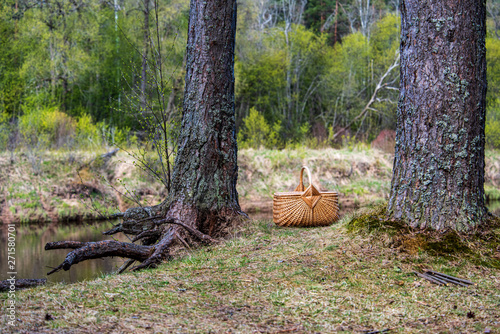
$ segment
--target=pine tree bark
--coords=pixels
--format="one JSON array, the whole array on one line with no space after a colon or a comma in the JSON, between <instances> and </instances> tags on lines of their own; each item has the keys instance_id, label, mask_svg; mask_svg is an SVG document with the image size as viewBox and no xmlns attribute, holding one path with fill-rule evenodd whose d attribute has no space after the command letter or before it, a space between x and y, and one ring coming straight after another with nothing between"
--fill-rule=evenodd
<instances>
[{"instance_id":1,"label":"pine tree bark","mask_svg":"<svg viewBox=\"0 0 500 334\"><path fill-rule=\"evenodd\" d=\"M240 210L236 188L237 176L237 149L235 127L234 82L234 57L236 22L236 0L209 1L191 0L187 49L186 82L181 130L173 175L172 190L168 200L162 204L173 218L192 222L194 227L209 235L219 235L227 217L239 216Z\"/></svg>"},{"instance_id":2,"label":"pine tree bark","mask_svg":"<svg viewBox=\"0 0 500 334\"><path fill-rule=\"evenodd\" d=\"M105 241L97 243L84 243L64 242L47 244L46 249L63 248L73 248L61 265L51 271L68 270L72 265L87 259L108 256L123 256L131 259L124 268L128 267L133 260L142 262L135 269L154 266L169 257L169 249L179 241L183 246L193 242L218 242L214 238L225 236L231 225L245 215L240 209L236 187L238 173L235 122L234 87L234 55L236 24L236 0L191 0L187 49L187 70L182 122L170 193L163 203L156 206L129 209L123 215L123 222L104 234L112 234L120 232L136 236L133 241L141 240L143 245L120 244L113 241Z\"/></svg>"},{"instance_id":3,"label":"pine tree bark","mask_svg":"<svg viewBox=\"0 0 500 334\"><path fill-rule=\"evenodd\" d=\"M473 0L402 0L400 6L402 18L401 35L401 85L397 116L396 148L390 199L388 205L388 218L404 221L412 227L442 230L452 229L460 231L468 231L482 224L488 215L484 202L484 167L486 72L485 52L486 14L485 2Z\"/></svg>"}]
</instances>

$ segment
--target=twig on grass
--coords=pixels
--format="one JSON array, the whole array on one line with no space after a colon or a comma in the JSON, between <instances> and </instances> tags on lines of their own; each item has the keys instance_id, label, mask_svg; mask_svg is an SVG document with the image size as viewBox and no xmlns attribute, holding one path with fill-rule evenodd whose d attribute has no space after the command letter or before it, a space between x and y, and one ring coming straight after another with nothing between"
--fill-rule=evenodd
<instances>
[{"instance_id":1,"label":"twig on grass","mask_svg":"<svg viewBox=\"0 0 500 334\"><path fill-rule=\"evenodd\" d=\"M460 278L455 277L431 270L427 270L426 273L429 273L436 276L439 276L452 283L465 286L468 285L477 285L477 283L471 282L471 281ZM464 284L459 284L458 282L462 283Z\"/></svg>"},{"instance_id":2,"label":"twig on grass","mask_svg":"<svg viewBox=\"0 0 500 334\"><path fill-rule=\"evenodd\" d=\"M477 285L476 283L463 279L448 275L438 272L431 270L426 270L423 274L415 271L413 273L420 277L425 279L431 282L439 285L443 285L447 286L449 282L456 285L468 287L466 286L470 285Z\"/></svg>"}]
</instances>

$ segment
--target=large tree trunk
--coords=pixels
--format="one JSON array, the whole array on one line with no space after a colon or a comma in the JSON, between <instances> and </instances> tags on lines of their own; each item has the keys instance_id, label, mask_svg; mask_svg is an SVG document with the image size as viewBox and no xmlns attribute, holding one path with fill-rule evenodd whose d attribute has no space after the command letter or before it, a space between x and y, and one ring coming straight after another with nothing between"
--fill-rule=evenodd
<instances>
[{"instance_id":1,"label":"large tree trunk","mask_svg":"<svg viewBox=\"0 0 500 334\"><path fill-rule=\"evenodd\" d=\"M400 97L397 114L397 129L394 168L388 211L389 218L406 221L411 227L441 230L452 229L462 231L470 230L485 221L487 213L484 203L484 167L486 72L485 54L486 10L484 1L468 0L431 0L427 1L403 0L400 6L402 18L401 33L401 74Z\"/></svg>"},{"instance_id":2,"label":"large tree trunk","mask_svg":"<svg viewBox=\"0 0 500 334\"><path fill-rule=\"evenodd\" d=\"M243 214L240 209L236 188L237 174L237 152L235 126L234 93L234 55L236 23L236 0L191 0L187 52L187 63L186 84L182 125L178 143L178 150L174 167L172 185L167 199L162 203L153 207L128 209L123 215L123 222L105 234L122 232L136 236L133 241L141 240L143 244L130 246L110 241L95 243L76 243L72 242L50 243L46 245L46 249L62 248L74 248L60 266L51 271L68 270L72 265L87 259L108 256L122 256L141 263L135 269L156 265L169 256L169 250L178 240L184 245L194 241L209 242L217 241L212 237L221 237L227 232L227 228Z\"/></svg>"},{"instance_id":3,"label":"large tree trunk","mask_svg":"<svg viewBox=\"0 0 500 334\"><path fill-rule=\"evenodd\" d=\"M236 23L236 0L214 1L193 0L191 2L187 51L186 80L182 125L178 143L178 148L173 175L171 195L162 205L171 216L178 219L188 221L201 231L210 235L219 234L226 217L238 216L240 210L236 188L237 174L237 152L235 128L234 85L234 55Z\"/></svg>"}]
</instances>

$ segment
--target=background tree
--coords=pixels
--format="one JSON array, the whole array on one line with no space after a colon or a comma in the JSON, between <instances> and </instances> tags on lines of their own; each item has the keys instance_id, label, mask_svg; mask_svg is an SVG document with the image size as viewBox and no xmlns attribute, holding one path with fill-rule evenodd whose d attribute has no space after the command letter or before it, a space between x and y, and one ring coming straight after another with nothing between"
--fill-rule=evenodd
<instances>
[{"instance_id":1,"label":"background tree","mask_svg":"<svg viewBox=\"0 0 500 334\"><path fill-rule=\"evenodd\" d=\"M452 229L461 231L470 230L482 224L488 217L484 201L484 165L486 86L486 60L485 56L486 14L485 1L450 1L434 0L428 1L404 0L400 7L402 17L401 38L401 71L400 98L397 114L397 129L394 168L388 211L389 218L405 221L414 228L432 228L438 230Z\"/></svg>"},{"instance_id":2,"label":"background tree","mask_svg":"<svg viewBox=\"0 0 500 334\"><path fill-rule=\"evenodd\" d=\"M63 1L6 0L0 3L0 60L0 128L12 128L15 133L22 118L32 114L39 118L48 110L57 110L74 119L90 117L96 136L87 138L64 146L69 149L120 145L142 141L146 137L140 122L129 113L123 114L126 109L158 110L158 103L152 104L157 94L151 92L152 74L158 66L145 59L163 59L161 66L165 74L165 107L175 120L180 119L184 86L185 44L189 6L189 0L169 0L157 2L158 20L152 14L153 0L85 0ZM330 138L343 135L363 141L371 141L384 129L395 129L399 72L396 67L385 77L382 89L377 89L380 80L398 57L395 52L399 43L399 12L396 7L400 0L240 0L239 7L235 70L236 84L235 101L237 130L243 129L243 121L255 107L270 126L282 122L278 135L280 146L319 142L336 146L340 141L325 141L326 134L331 133ZM487 49L488 77L486 140L489 148L500 148L500 104L496 102L500 85L498 70L498 1L488 1L488 22ZM137 94L139 98L131 109L128 97ZM28 144L20 140L17 147L24 150ZM52 144L41 149L60 147ZM152 50L160 50L160 57ZM7 146L0 142L0 150ZM157 20L159 29L153 28Z\"/></svg>"},{"instance_id":3,"label":"background tree","mask_svg":"<svg viewBox=\"0 0 500 334\"><path fill-rule=\"evenodd\" d=\"M153 266L165 259L171 246L179 241L183 244L190 242L193 236L204 241L213 241L212 237L222 236L230 225L241 215L236 188L237 174L237 154L234 109L234 55L236 24L236 1L213 1L191 0L187 49L186 84L182 123L171 189L168 198L158 206L153 207L129 209L124 215L124 222L107 233L125 232L136 236L133 241L143 240L144 246L108 241L93 243L59 242L47 244L46 249L63 248L77 248L70 252L63 263L50 273L63 269L67 270L74 264L86 259L107 256L120 256L143 262L136 269Z\"/></svg>"}]
</instances>

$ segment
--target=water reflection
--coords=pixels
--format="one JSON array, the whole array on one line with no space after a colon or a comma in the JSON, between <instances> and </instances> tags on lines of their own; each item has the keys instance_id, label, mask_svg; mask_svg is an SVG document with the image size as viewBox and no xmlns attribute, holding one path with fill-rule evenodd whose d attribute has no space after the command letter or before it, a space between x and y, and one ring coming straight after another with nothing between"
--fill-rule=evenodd
<instances>
[{"instance_id":1,"label":"water reflection","mask_svg":"<svg viewBox=\"0 0 500 334\"><path fill-rule=\"evenodd\" d=\"M85 261L74 266L68 271L63 271L47 276L46 274L51 268L59 265L65 258L69 250L55 250L45 251L44 247L47 242L68 240L83 241L97 241L113 238L109 236L103 236L101 232L110 229L116 222L106 222L78 223L64 224L66 223L22 224L16 226L16 264L17 278L45 278L53 282L75 282L98 277L104 273L115 271L125 261L120 258L106 258ZM7 279L7 259L7 247L8 231L6 225L0 225L0 280ZM121 241L127 241L126 236L120 235L114 238Z\"/></svg>"}]
</instances>

